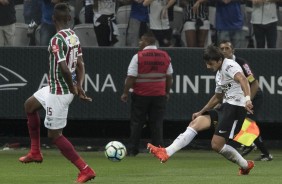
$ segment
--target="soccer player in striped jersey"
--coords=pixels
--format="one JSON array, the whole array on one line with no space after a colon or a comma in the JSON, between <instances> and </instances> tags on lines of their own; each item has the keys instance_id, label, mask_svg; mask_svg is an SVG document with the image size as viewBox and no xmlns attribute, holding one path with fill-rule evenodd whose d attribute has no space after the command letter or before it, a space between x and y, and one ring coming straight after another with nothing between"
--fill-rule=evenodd
<instances>
[{"instance_id":1,"label":"soccer player in striped jersey","mask_svg":"<svg viewBox=\"0 0 282 184\"><path fill-rule=\"evenodd\" d=\"M18 159L21 163L42 162L43 158L40 148L40 119L38 111L43 108L46 110L46 114L44 122L45 127L48 129L48 136L58 148L65 157L69 160L78 168L80 172L76 181L78 183L84 183L94 178L96 174L85 162L78 154L75 150L73 146L69 141L62 133L63 128L66 126L68 110L69 106L76 94L83 100L88 101L92 101L91 97L87 97L82 87L85 71L79 39L76 35L75 32L68 28L68 22L70 19L70 11L68 5L64 3L58 3L54 8L54 12L52 17L58 32L51 38L48 49L49 53L49 67L48 86L44 87L33 94L24 104L27 115L29 132L31 141L31 148L28 154Z\"/></svg>"}]
</instances>

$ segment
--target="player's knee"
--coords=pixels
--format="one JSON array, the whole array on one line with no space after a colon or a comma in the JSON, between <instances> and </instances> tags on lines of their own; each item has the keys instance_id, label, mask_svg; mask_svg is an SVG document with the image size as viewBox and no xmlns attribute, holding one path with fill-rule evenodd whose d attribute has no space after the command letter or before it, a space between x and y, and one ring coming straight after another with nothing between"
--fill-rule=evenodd
<instances>
[{"instance_id":1,"label":"player's knee","mask_svg":"<svg viewBox=\"0 0 282 184\"><path fill-rule=\"evenodd\" d=\"M51 140L55 140L62 135L62 134L61 130L48 130L48 138L53 139Z\"/></svg>"},{"instance_id":2,"label":"player's knee","mask_svg":"<svg viewBox=\"0 0 282 184\"><path fill-rule=\"evenodd\" d=\"M208 129L210 126L210 122L208 122L204 119L200 117L197 118L190 122L189 127L193 128L194 130L198 132Z\"/></svg>"},{"instance_id":3,"label":"player's knee","mask_svg":"<svg viewBox=\"0 0 282 184\"><path fill-rule=\"evenodd\" d=\"M30 99L26 100L24 104L24 108L26 113L33 113L32 105L29 100Z\"/></svg>"},{"instance_id":4,"label":"player's knee","mask_svg":"<svg viewBox=\"0 0 282 184\"><path fill-rule=\"evenodd\" d=\"M33 96L32 96L26 100L24 104L24 108L26 113L33 113L42 108L42 106L40 102Z\"/></svg>"},{"instance_id":5,"label":"player's knee","mask_svg":"<svg viewBox=\"0 0 282 184\"><path fill-rule=\"evenodd\" d=\"M215 141L211 141L211 145L212 149L216 152L220 152L220 151L222 147L222 146Z\"/></svg>"},{"instance_id":6,"label":"player's knee","mask_svg":"<svg viewBox=\"0 0 282 184\"><path fill-rule=\"evenodd\" d=\"M189 123L189 127L190 127L197 131L197 126L198 128L197 124L197 120L195 119L193 120Z\"/></svg>"}]
</instances>

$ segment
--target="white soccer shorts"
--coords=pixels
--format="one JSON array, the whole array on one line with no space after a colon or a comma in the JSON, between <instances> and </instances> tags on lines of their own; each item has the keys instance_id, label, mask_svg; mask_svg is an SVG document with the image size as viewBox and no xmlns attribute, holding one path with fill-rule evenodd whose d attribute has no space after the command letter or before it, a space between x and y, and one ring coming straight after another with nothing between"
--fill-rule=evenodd
<instances>
[{"instance_id":1,"label":"white soccer shorts","mask_svg":"<svg viewBox=\"0 0 282 184\"><path fill-rule=\"evenodd\" d=\"M49 87L50 86L46 86L34 93L34 97L40 102L46 111L46 114L44 122L45 127L49 129L60 129L65 127L67 122L68 108L74 97L74 95L73 94L69 94L61 95L50 94Z\"/></svg>"}]
</instances>

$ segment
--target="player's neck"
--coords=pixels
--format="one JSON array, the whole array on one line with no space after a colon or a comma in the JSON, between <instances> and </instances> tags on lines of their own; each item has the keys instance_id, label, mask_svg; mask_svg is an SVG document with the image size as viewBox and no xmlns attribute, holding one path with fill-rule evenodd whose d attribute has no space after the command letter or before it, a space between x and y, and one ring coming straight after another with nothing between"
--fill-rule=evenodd
<instances>
[{"instance_id":1,"label":"player's neck","mask_svg":"<svg viewBox=\"0 0 282 184\"><path fill-rule=\"evenodd\" d=\"M67 25L58 25L56 26L57 32L64 29L68 29L70 27Z\"/></svg>"}]
</instances>

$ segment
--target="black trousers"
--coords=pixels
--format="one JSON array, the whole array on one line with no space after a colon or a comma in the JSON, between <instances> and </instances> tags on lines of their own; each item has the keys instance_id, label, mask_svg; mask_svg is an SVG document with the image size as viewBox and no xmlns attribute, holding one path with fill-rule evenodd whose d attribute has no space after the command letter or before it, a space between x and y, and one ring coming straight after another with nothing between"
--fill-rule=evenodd
<instances>
[{"instance_id":1,"label":"black trousers","mask_svg":"<svg viewBox=\"0 0 282 184\"><path fill-rule=\"evenodd\" d=\"M130 152L137 154L139 151L139 147L142 129L147 122L150 128L152 143L155 145L159 146L159 145L163 146L163 122L166 106L167 101L165 96L139 96L135 94L132 94L131 99L132 99L131 106L131 118L130 127L131 131L128 148Z\"/></svg>"},{"instance_id":2,"label":"black trousers","mask_svg":"<svg viewBox=\"0 0 282 184\"><path fill-rule=\"evenodd\" d=\"M273 22L265 25L259 24L253 24L253 29L256 41L257 48L265 48L265 43L267 43L267 48L276 48L277 32L277 22Z\"/></svg>"}]
</instances>

